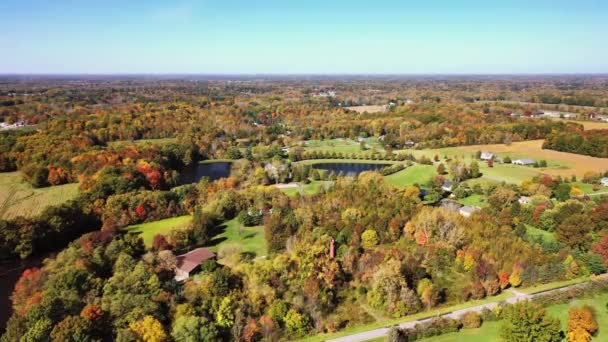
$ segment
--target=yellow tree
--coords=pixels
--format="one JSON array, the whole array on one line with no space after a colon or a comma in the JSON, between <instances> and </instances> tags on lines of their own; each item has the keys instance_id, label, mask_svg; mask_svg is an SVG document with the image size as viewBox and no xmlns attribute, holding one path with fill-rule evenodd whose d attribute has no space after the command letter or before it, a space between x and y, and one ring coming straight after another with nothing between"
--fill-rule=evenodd
<instances>
[{"instance_id":1,"label":"yellow tree","mask_svg":"<svg viewBox=\"0 0 608 342\"><path fill-rule=\"evenodd\" d=\"M595 319L593 309L588 306L584 306L580 308L572 308L569 310L568 327L567 337L569 342L587 342L591 340L592 336L598 329L598 325Z\"/></svg>"},{"instance_id":2,"label":"yellow tree","mask_svg":"<svg viewBox=\"0 0 608 342\"><path fill-rule=\"evenodd\" d=\"M142 341L147 342L162 342L167 340L167 335L161 323L156 319L152 316L148 315L139 321L130 323L129 326L130 330L134 332Z\"/></svg>"}]
</instances>

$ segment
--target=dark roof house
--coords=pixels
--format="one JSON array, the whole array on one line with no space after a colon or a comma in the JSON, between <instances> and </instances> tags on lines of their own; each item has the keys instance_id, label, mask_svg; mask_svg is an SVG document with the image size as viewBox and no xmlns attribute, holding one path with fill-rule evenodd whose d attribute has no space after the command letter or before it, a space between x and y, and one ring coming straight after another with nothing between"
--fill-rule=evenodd
<instances>
[{"instance_id":1,"label":"dark roof house","mask_svg":"<svg viewBox=\"0 0 608 342\"><path fill-rule=\"evenodd\" d=\"M185 254L177 256L177 264L175 272L175 280L180 281L187 279L191 273L195 273L199 269L202 262L208 260L215 258L215 254L207 248L201 247L202 248L197 248Z\"/></svg>"}]
</instances>

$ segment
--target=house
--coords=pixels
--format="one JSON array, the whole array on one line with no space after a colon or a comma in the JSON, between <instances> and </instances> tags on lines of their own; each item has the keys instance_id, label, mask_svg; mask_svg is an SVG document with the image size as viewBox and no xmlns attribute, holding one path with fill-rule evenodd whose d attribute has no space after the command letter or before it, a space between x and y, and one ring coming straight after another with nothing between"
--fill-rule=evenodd
<instances>
[{"instance_id":1,"label":"house","mask_svg":"<svg viewBox=\"0 0 608 342\"><path fill-rule=\"evenodd\" d=\"M459 209L459 212L462 216L467 217L471 216L474 213L480 210L480 208L475 206L464 206Z\"/></svg>"},{"instance_id":2,"label":"house","mask_svg":"<svg viewBox=\"0 0 608 342\"><path fill-rule=\"evenodd\" d=\"M518 159L512 161L512 164L526 166L530 166L535 164L535 161L530 159Z\"/></svg>"},{"instance_id":3,"label":"house","mask_svg":"<svg viewBox=\"0 0 608 342\"><path fill-rule=\"evenodd\" d=\"M413 141L405 141L404 145L407 147L412 147L416 145L417 144Z\"/></svg>"},{"instance_id":4,"label":"house","mask_svg":"<svg viewBox=\"0 0 608 342\"><path fill-rule=\"evenodd\" d=\"M483 160L490 160L494 159L494 154L490 152L482 152L480 156L480 159Z\"/></svg>"},{"instance_id":5,"label":"house","mask_svg":"<svg viewBox=\"0 0 608 342\"><path fill-rule=\"evenodd\" d=\"M447 192L451 192L453 189L453 182L446 180L442 185L441 189Z\"/></svg>"},{"instance_id":6,"label":"house","mask_svg":"<svg viewBox=\"0 0 608 342\"><path fill-rule=\"evenodd\" d=\"M174 279L177 281L181 281L185 280L192 274L197 272L200 268L201 262L215 258L215 254L207 248L200 247L202 248L197 248L185 254L177 256L177 265L175 271L175 275Z\"/></svg>"},{"instance_id":7,"label":"house","mask_svg":"<svg viewBox=\"0 0 608 342\"><path fill-rule=\"evenodd\" d=\"M608 177L602 177L600 181L601 185L606 186L608 186Z\"/></svg>"},{"instance_id":8,"label":"house","mask_svg":"<svg viewBox=\"0 0 608 342\"><path fill-rule=\"evenodd\" d=\"M521 196L518 200L519 203L522 204L526 204L526 205L531 203L531 198L527 196Z\"/></svg>"},{"instance_id":9,"label":"house","mask_svg":"<svg viewBox=\"0 0 608 342\"><path fill-rule=\"evenodd\" d=\"M439 207L454 212L459 212L460 210L463 206L462 204L453 200L447 199L442 199L439 203Z\"/></svg>"}]
</instances>

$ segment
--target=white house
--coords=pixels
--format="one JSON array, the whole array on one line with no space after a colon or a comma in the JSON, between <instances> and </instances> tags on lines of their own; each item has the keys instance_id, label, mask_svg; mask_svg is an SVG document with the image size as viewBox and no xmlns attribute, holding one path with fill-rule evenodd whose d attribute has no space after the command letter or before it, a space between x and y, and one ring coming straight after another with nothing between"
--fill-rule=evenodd
<instances>
[{"instance_id":1,"label":"white house","mask_svg":"<svg viewBox=\"0 0 608 342\"><path fill-rule=\"evenodd\" d=\"M530 166L535 164L535 161L530 159L518 159L512 161L512 164L526 166Z\"/></svg>"},{"instance_id":2,"label":"white house","mask_svg":"<svg viewBox=\"0 0 608 342\"><path fill-rule=\"evenodd\" d=\"M531 203L531 198L527 196L521 196L518 200L519 203L522 204L526 204L526 205Z\"/></svg>"},{"instance_id":3,"label":"white house","mask_svg":"<svg viewBox=\"0 0 608 342\"><path fill-rule=\"evenodd\" d=\"M600 183L604 186L608 186L608 177L603 177L602 179L601 177Z\"/></svg>"},{"instance_id":4,"label":"white house","mask_svg":"<svg viewBox=\"0 0 608 342\"><path fill-rule=\"evenodd\" d=\"M492 160L494 158L494 154L490 152L482 152L480 156L480 159L483 160Z\"/></svg>"}]
</instances>

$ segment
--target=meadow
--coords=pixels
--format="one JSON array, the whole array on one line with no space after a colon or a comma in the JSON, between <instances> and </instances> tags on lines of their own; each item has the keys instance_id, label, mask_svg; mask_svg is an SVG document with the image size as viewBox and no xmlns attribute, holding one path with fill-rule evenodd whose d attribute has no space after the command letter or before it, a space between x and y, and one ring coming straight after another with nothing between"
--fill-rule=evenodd
<instances>
[{"instance_id":1,"label":"meadow","mask_svg":"<svg viewBox=\"0 0 608 342\"><path fill-rule=\"evenodd\" d=\"M304 148L308 151L316 151L331 152L353 154L358 154L369 153L371 148L375 148L379 152L383 151L382 147L379 143L376 137L372 137L366 144L366 150L361 150L359 141L341 138L322 140L309 140L305 142Z\"/></svg>"},{"instance_id":2,"label":"meadow","mask_svg":"<svg viewBox=\"0 0 608 342\"><path fill-rule=\"evenodd\" d=\"M48 206L58 205L76 197L78 193L78 184L74 183L42 188L34 188L28 183L23 180L20 172L10 172L6 173L0 173L0 217L5 219L20 216L32 217L37 215Z\"/></svg>"},{"instance_id":3,"label":"meadow","mask_svg":"<svg viewBox=\"0 0 608 342\"><path fill-rule=\"evenodd\" d=\"M329 181L312 181L308 184L298 183L298 187L289 187L279 188L282 192L291 197L296 196L296 194L307 195L312 195L317 193L322 187L326 187L330 186L333 182Z\"/></svg>"},{"instance_id":4,"label":"meadow","mask_svg":"<svg viewBox=\"0 0 608 342\"><path fill-rule=\"evenodd\" d=\"M388 183L396 187L402 188L416 184L421 185L427 184L430 181L436 176L436 166L430 165L415 164L403 170L390 175L385 177Z\"/></svg>"},{"instance_id":5,"label":"meadow","mask_svg":"<svg viewBox=\"0 0 608 342\"><path fill-rule=\"evenodd\" d=\"M441 157L460 158L470 162L477 151L491 152L502 158L508 156L512 159L526 158L538 161L545 160L549 163L547 168L539 168L495 163L493 168L489 168L485 163L480 163L480 170L484 173L484 177L498 181L504 181L517 183L542 173L557 176L569 177L573 175L581 177L587 172L598 172L608 170L608 158L598 158L570 153L542 149L543 140L532 140L530 141L515 142L509 145L501 144L477 145L421 150L401 150L400 152L411 153L418 157L424 155L431 157L437 155Z\"/></svg>"},{"instance_id":6,"label":"meadow","mask_svg":"<svg viewBox=\"0 0 608 342\"><path fill-rule=\"evenodd\" d=\"M186 228L190 223L193 218L189 215L180 216L151 222L148 222L129 226L124 229L131 233L139 234L147 248L151 246L155 235L159 234L164 235L168 235L173 230Z\"/></svg>"}]
</instances>

